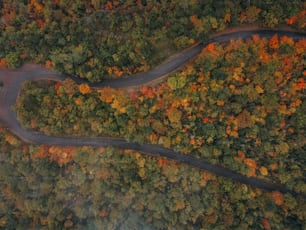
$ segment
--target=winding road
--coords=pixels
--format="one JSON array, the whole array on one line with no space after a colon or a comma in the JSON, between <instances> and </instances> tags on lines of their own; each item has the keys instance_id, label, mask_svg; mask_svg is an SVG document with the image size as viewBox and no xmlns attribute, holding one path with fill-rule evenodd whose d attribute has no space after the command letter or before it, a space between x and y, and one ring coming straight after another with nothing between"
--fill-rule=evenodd
<instances>
[{"instance_id":1,"label":"winding road","mask_svg":"<svg viewBox=\"0 0 306 230\"><path fill-rule=\"evenodd\" d=\"M41 66L32 64L27 64L22 67L14 70L0 69L0 81L4 84L0 89L0 120L8 129L26 143L66 146L113 146L118 148L135 150L151 156L162 156L201 169L206 170L217 175L237 181L251 186L269 191L277 190L283 193L290 193L294 195L300 195L305 198L306 194L297 193L287 188L283 185L272 183L266 180L253 177L248 177L221 166L210 163L204 159L200 159L187 155L156 145L131 143L121 138L103 137L90 138L88 137L64 137L50 136L31 130L25 130L18 121L16 113L12 110L12 106L14 106L18 95L23 83L28 80L46 80L61 81L70 76L62 74L56 73ZM269 38L276 34L279 36L286 36L291 37L296 40L305 38L306 34L287 30L269 30L256 28L258 29L224 32L213 36L212 35L207 43L199 43L166 60L165 62L148 72L122 78L105 80L100 83L89 83L91 87L96 88L106 87L107 86L117 88L133 88L158 82L163 80L169 75L181 67L192 58L199 54L203 47L209 43L223 43L238 39L245 39L249 38L254 34ZM71 77L78 83L83 83L88 81L75 77Z\"/></svg>"}]
</instances>

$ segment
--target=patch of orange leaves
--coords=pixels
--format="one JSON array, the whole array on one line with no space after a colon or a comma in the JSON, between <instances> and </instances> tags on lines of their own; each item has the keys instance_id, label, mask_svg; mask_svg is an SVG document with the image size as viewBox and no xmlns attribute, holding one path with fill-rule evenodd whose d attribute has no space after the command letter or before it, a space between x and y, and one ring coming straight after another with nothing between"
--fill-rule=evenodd
<instances>
[{"instance_id":1,"label":"patch of orange leaves","mask_svg":"<svg viewBox=\"0 0 306 230\"><path fill-rule=\"evenodd\" d=\"M293 67L292 61L288 58L285 58L282 62L282 70L285 72L291 72Z\"/></svg>"},{"instance_id":2,"label":"patch of orange leaves","mask_svg":"<svg viewBox=\"0 0 306 230\"><path fill-rule=\"evenodd\" d=\"M12 145L18 144L17 143L18 141L17 140L13 135L9 135L9 134L5 136L5 141Z\"/></svg>"},{"instance_id":3,"label":"patch of orange leaves","mask_svg":"<svg viewBox=\"0 0 306 230\"><path fill-rule=\"evenodd\" d=\"M140 88L140 92L147 97L151 99L155 98L155 96L154 92L152 88L147 86L143 86Z\"/></svg>"},{"instance_id":4,"label":"patch of orange leaves","mask_svg":"<svg viewBox=\"0 0 306 230\"><path fill-rule=\"evenodd\" d=\"M303 11L300 11L298 15L291 16L290 18L285 19L286 24L288 25L292 25L296 23L298 23L298 21L302 21L303 25L302 23L302 28L306 27L305 26L305 20L306 10L301 10Z\"/></svg>"},{"instance_id":5,"label":"patch of orange leaves","mask_svg":"<svg viewBox=\"0 0 306 230\"><path fill-rule=\"evenodd\" d=\"M45 62L45 67L49 69L53 67L51 66L53 66L52 61L48 60Z\"/></svg>"},{"instance_id":6,"label":"patch of orange leaves","mask_svg":"<svg viewBox=\"0 0 306 230\"><path fill-rule=\"evenodd\" d=\"M7 62L5 58L1 58L0 61L0 68L7 68Z\"/></svg>"},{"instance_id":7,"label":"patch of orange leaves","mask_svg":"<svg viewBox=\"0 0 306 230\"><path fill-rule=\"evenodd\" d=\"M203 57L204 56L208 53L210 53L217 56L219 53L215 48L216 48L215 45L216 44L210 43L205 47L203 48L199 56L199 57Z\"/></svg>"},{"instance_id":8,"label":"patch of orange leaves","mask_svg":"<svg viewBox=\"0 0 306 230\"><path fill-rule=\"evenodd\" d=\"M205 117L201 120L205 123L212 123L213 121L213 119L208 117Z\"/></svg>"},{"instance_id":9,"label":"patch of orange leaves","mask_svg":"<svg viewBox=\"0 0 306 230\"><path fill-rule=\"evenodd\" d=\"M252 34L252 39L255 44L261 43L260 42L260 36L258 34L254 34L253 36Z\"/></svg>"},{"instance_id":10,"label":"patch of orange leaves","mask_svg":"<svg viewBox=\"0 0 306 230\"><path fill-rule=\"evenodd\" d=\"M33 156L34 159L40 159L47 158L49 157L52 161L56 161L60 167L70 162L72 158L72 154L73 148L69 147L61 147L51 146L49 147L44 145L40 145L38 151L35 152Z\"/></svg>"},{"instance_id":11,"label":"patch of orange leaves","mask_svg":"<svg viewBox=\"0 0 306 230\"><path fill-rule=\"evenodd\" d=\"M204 179L206 181L212 180L216 178L216 176L206 171L203 171L201 174L202 179Z\"/></svg>"},{"instance_id":12,"label":"patch of orange leaves","mask_svg":"<svg viewBox=\"0 0 306 230\"><path fill-rule=\"evenodd\" d=\"M294 45L295 42L294 42L293 38L286 36L282 36L280 39L280 43L286 43L292 45Z\"/></svg>"},{"instance_id":13,"label":"patch of orange leaves","mask_svg":"<svg viewBox=\"0 0 306 230\"><path fill-rule=\"evenodd\" d=\"M278 169L278 165L275 163L271 164L270 163L269 168L273 171L275 170Z\"/></svg>"},{"instance_id":14,"label":"patch of orange leaves","mask_svg":"<svg viewBox=\"0 0 306 230\"><path fill-rule=\"evenodd\" d=\"M84 84L80 84L79 86L79 90L81 94L85 95L86 94L90 94L92 91L89 85L85 83Z\"/></svg>"},{"instance_id":15,"label":"patch of orange leaves","mask_svg":"<svg viewBox=\"0 0 306 230\"><path fill-rule=\"evenodd\" d=\"M306 46L306 39L302 39L298 40L295 44L294 49L295 47L295 53L301 55L299 54L304 54L306 51L305 52Z\"/></svg>"},{"instance_id":16,"label":"patch of orange leaves","mask_svg":"<svg viewBox=\"0 0 306 230\"><path fill-rule=\"evenodd\" d=\"M192 139L188 142L192 145L195 145L196 144L196 140L194 139Z\"/></svg>"},{"instance_id":17,"label":"patch of orange leaves","mask_svg":"<svg viewBox=\"0 0 306 230\"><path fill-rule=\"evenodd\" d=\"M28 6L30 8L28 9L33 9L37 12L41 12L43 9L43 5L38 2L34 1L36 0L31 0Z\"/></svg>"},{"instance_id":18,"label":"patch of orange leaves","mask_svg":"<svg viewBox=\"0 0 306 230\"><path fill-rule=\"evenodd\" d=\"M257 166L256 161L250 158L245 158L243 161L246 166L248 166L249 170L248 176L255 176L256 174L256 170Z\"/></svg>"},{"instance_id":19,"label":"patch of orange leaves","mask_svg":"<svg viewBox=\"0 0 306 230\"><path fill-rule=\"evenodd\" d=\"M269 47L273 49L278 49L279 47L279 42L278 35L276 34L273 36L272 37L269 41Z\"/></svg>"},{"instance_id":20,"label":"patch of orange leaves","mask_svg":"<svg viewBox=\"0 0 306 230\"><path fill-rule=\"evenodd\" d=\"M38 19L37 22L38 26L41 27L46 23L41 19Z\"/></svg>"},{"instance_id":21,"label":"patch of orange leaves","mask_svg":"<svg viewBox=\"0 0 306 230\"><path fill-rule=\"evenodd\" d=\"M268 219L264 218L263 217L261 221L263 226L265 230L270 230L271 228L270 224Z\"/></svg>"},{"instance_id":22,"label":"patch of orange leaves","mask_svg":"<svg viewBox=\"0 0 306 230\"><path fill-rule=\"evenodd\" d=\"M111 66L113 67L106 66L105 68L109 75L114 75L118 77L124 76L122 75L125 73L116 66Z\"/></svg>"},{"instance_id":23,"label":"patch of orange leaves","mask_svg":"<svg viewBox=\"0 0 306 230\"><path fill-rule=\"evenodd\" d=\"M297 80L296 87L298 90L302 90L302 89L306 88L306 86L304 78L300 78ZM303 71L303 75L305 76L306 75L306 71Z\"/></svg>"},{"instance_id":24,"label":"patch of orange leaves","mask_svg":"<svg viewBox=\"0 0 306 230\"><path fill-rule=\"evenodd\" d=\"M282 193L281 193L278 191L274 191L271 193L271 197L275 203L279 206L283 204L284 199Z\"/></svg>"},{"instance_id":25,"label":"patch of orange leaves","mask_svg":"<svg viewBox=\"0 0 306 230\"><path fill-rule=\"evenodd\" d=\"M269 54L265 49L261 49L259 52L259 57L262 62L262 63L266 64L267 62L268 64L271 59L271 55L269 55Z\"/></svg>"},{"instance_id":26,"label":"patch of orange leaves","mask_svg":"<svg viewBox=\"0 0 306 230\"><path fill-rule=\"evenodd\" d=\"M122 92L113 88L107 87L102 88L104 89L99 90L99 97L101 101L108 103L112 103L116 97L116 95L118 95L122 94ZM137 99L137 96L136 97Z\"/></svg>"},{"instance_id":27,"label":"patch of orange leaves","mask_svg":"<svg viewBox=\"0 0 306 230\"><path fill-rule=\"evenodd\" d=\"M99 214L100 217L104 217L108 215L109 214L105 211L107 210L102 209L99 213Z\"/></svg>"},{"instance_id":28,"label":"patch of orange leaves","mask_svg":"<svg viewBox=\"0 0 306 230\"><path fill-rule=\"evenodd\" d=\"M261 166L259 170L261 174L261 175L266 176L268 175L268 169L266 167L262 166L262 168Z\"/></svg>"},{"instance_id":29,"label":"patch of orange leaves","mask_svg":"<svg viewBox=\"0 0 306 230\"><path fill-rule=\"evenodd\" d=\"M107 11L112 9L113 7L113 5L111 1L110 1L106 2L106 4L104 5L104 9Z\"/></svg>"},{"instance_id":30,"label":"patch of orange leaves","mask_svg":"<svg viewBox=\"0 0 306 230\"><path fill-rule=\"evenodd\" d=\"M52 160L57 162L59 166L62 166L70 162L72 158L72 156L73 148L69 147L62 147L52 146L48 148L48 155L50 158Z\"/></svg>"},{"instance_id":31,"label":"patch of orange leaves","mask_svg":"<svg viewBox=\"0 0 306 230\"><path fill-rule=\"evenodd\" d=\"M207 51L215 55L218 55L219 54L217 50L214 48L216 48L214 44L212 43L211 43L207 45L206 48Z\"/></svg>"},{"instance_id":32,"label":"patch of orange leaves","mask_svg":"<svg viewBox=\"0 0 306 230\"><path fill-rule=\"evenodd\" d=\"M284 119L282 119L280 123L280 129L284 129L286 126L286 120Z\"/></svg>"},{"instance_id":33,"label":"patch of orange leaves","mask_svg":"<svg viewBox=\"0 0 306 230\"><path fill-rule=\"evenodd\" d=\"M225 102L222 100L218 100L217 103L218 106L224 106Z\"/></svg>"},{"instance_id":34,"label":"patch of orange leaves","mask_svg":"<svg viewBox=\"0 0 306 230\"><path fill-rule=\"evenodd\" d=\"M291 103L290 106L291 108L295 108L299 107L302 103L303 102L299 99L297 99L297 100Z\"/></svg>"},{"instance_id":35,"label":"patch of orange leaves","mask_svg":"<svg viewBox=\"0 0 306 230\"><path fill-rule=\"evenodd\" d=\"M196 15L192 15L191 17L190 15L190 20L193 25L197 28L202 28L204 24L203 23Z\"/></svg>"},{"instance_id":36,"label":"patch of orange leaves","mask_svg":"<svg viewBox=\"0 0 306 230\"><path fill-rule=\"evenodd\" d=\"M57 82L54 87L57 93L57 95L61 94L60 88L62 85L62 83L61 82Z\"/></svg>"},{"instance_id":37,"label":"patch of orange leaves","mask_svg":"<svg viewBox=\"0 0 306 230\"><path fill-rule=\"evenodd\" d=\"M48 157L48 148L46 146L40 145L38 151L34 153L33 158L35 159L39 159Z\"/></svg>"},{"instance_id":38,"label":"patch of orange leaves","mask_svg":"<svg viewBox=\"0 0 306 230\"><path fill-rule=\"evenodd\" d=\"M159 137L156 133L152 133L150 136L150 139L152 143L157 143L157 142L159 138Z\"/></svg>"},{"instance_id":39,"label":"patch of orange leaves","mask_svg":"<svg viewBox=\"0 0 306 230\"><path fill-rule=\"evenodd\" d=\"M287 19L285 19L285 21L287 25L291 25L295 23L297 21L297 17L295 16L293 16Z\"/></svg>"},{"instance_id":40,"label":"patch of orange leaves","mask_svg":"<svg viewBox=\"0 0 306 230\"><path fill-rule=\"evenodd\" d=\"M74 102L76 105L81 105L83 103L82 98L79 97L75 99Z\"/></svg>"},{"instance_id":41,"label":"patch of orange leaves","mask_svg":"<svg viewBox=\"0 0 306 230\"><path fill-rule=\"evenodd\" d=\"M165 158L161 157L158 157L157 160L158 165L160 168L169 164L171 162Z\"/></svg>"}]
</instances>

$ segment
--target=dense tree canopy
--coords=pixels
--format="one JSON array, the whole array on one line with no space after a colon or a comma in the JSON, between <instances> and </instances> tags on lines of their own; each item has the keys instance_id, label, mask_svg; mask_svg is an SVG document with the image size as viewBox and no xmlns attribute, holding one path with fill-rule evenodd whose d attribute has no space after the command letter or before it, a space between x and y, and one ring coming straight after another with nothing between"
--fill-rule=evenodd
<instances>
[{"instance_id":1,"label":"dense tree canopy","mask_svg":"<svg viewBox=\"0 0 306 230\"><path fill-rule=\"evenodd\" d=\"M269 193L230 181L196 169L161 158L154 158L142 155L136 152L119 150L111 148L73 147L61 147L25 144L1 127L0 132L0 157L1 161L0 174L0 181L2 188L0 198L0 229L7 229L102 229L126 228L131 229L199 228L236 229L272 229L277 228L302 229L304 221L305 200L288 194L284 195L276 191Z\"/></svg>"},{"instance_id":2,"label":"dense tree canopy","mask_svg":"<svg viewBox=\"0 0 306 230\"><path fill-rule=\"evenodd\" d=\"M158 63L174 51L185 47L193 43L197 40L205 40L208 33L221 30L228 26L254 23L268 27L274 27L285 23L305 31L305 12L306 4L299 0L291 1L280 1L275 0L267 1L226 0L216 1L183 1L179 0L163 1L114 1L98 0L85 1L47 0L43 1L33 0L29 1L3 0L1 4L0 43L0 63L10 68L14 68L27 61L44 64L59 71L89 79L91 81L100 81L106 77L118 77L141 71L145 71Z\"/></svg>"},{"instance_id":3,"label":"dense tree canopy","mask_svg":"<svg viewBox=\"0 0 306 230\"><path fill-rule=\"evenodd\" d=\"M297 192L306 193L305 176L306 128L305 77L305 40L295 41L287 37L274 37L266 40L254 34L253 39L232 41L225 45L208 44L197 58L180 71L169 76L164 82L154 86L144 86L135 91L116 90L108 87L96 90L85 84L79 84L68 78L62 82L27 82L21 91L15 108L20 121L26 129L33 129L49 135L86 136L119 136L133 142L158 144L224 166L242 174L280 183ZM237 183L161 157L153 158L134 151L109 148L77 147L65 147L25 144L1 125L0 130L0 229L199 229L305 229L305 199L276 191L268 192ZM287 25L298 30L305 31L306 4L302 0L284 1L221 0L191 1L173 0L166 1L152 0L124 1L114 0L44 0L1 0L0 5L0 68L15 68L28 61L42 64L61 72L86 78L91 81L100 81L107 77L118 77L150 69L175 51L207 39L208 35L234 25L257 25L267 27Z\"/></svg>"},{"instance_id":4,"label":"dense tree canopy","mask_svg":"<svg viewBox=\"0 0 306 230\"><path fill-rule=\"evenodd\" d=\"M305 152L305 85L304 81L305 75L303 61L305 50L305 40L294 42L291 38L274 36L269 40L254 35L252 39L246 41L236 40L226 45L208 44L194 62L187 65L185 69L168 78L166 82L154 87L143 86L138 91L129 93L125 91L108 88L94 90L85 84L78 85L69 79L43 87L40 82L29 82L20 97L17 109L19 118L27 128L36 129L50 135L96 136L105 135L125 137L128 141L158 144L220 164L249 176L265 177L286 185L299 192L305 192L305 185L303 181L303 167L305 160L301 153Z\"/></svg>"}]
</instances>

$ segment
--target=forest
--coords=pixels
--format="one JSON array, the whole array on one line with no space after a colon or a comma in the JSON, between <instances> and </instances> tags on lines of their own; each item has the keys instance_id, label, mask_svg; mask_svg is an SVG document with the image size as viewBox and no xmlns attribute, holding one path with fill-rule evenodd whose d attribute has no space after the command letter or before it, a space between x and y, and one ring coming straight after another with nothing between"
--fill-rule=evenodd
<instances>
[{"instance_id":1,"label":"forest","mask_svg":"<svg viewBox=\"0 0 306 230\"><path fill-rule=\"evenodd\" d=\"M276 191L271 193L245 186L200 170L162 158L156 158L145 156L140 153L110 148L74 147L62 147L24 144L9 133L2 127L0 131L1 143L1 160L0 177L2 186L0 204L0 228L5 229L126 229L224 229L230 228L235 229L302 229L304 221L305 200L288 194L282 194Z\"/></svg>"},{"instance_id":2,"label":"forest","mask_svg":"<svg viewBox=\"0 0 306 230\"><path fill-rule=\"evenodd\" d=\"M56 136L107 136L122 137L131 142L159 144L172 149L201 158L209 158L214 163L223 164L227 167L248 175L273 176L272 172L282 165L283 171L278 175L280 182L297 186L297 190L305 192L305 185L294 179L303 175L303 163L298 153L304 151L305 146L305 85L304 81L305 75L303 60L306 48L304 39L295 43L291 38L274 36L269 41L254 35L253 39L245 42L238 40L231 42L225 46L210 44L205 47L197 58L183 70L170 77L164 82L155 87L142 86L137 92L128 92L107 87L97 90L92 89L86 84L78 84L68 78L62 82L52 83L45 87L46 82L27 82L18 100L17 109L18 118L23 124L25 128L34 129L46 134ZM272 158L273 169L268 173L267 157ZM291 171L292 162L296 162L297 170ZM290 157L290 163L284 164L284 158Z\"/></svg>"},{"instance_id":3,"label":"forest","mask_svg":"<svg viewBox=\"0 0 306 230\"><path fill-rule=\"evenodd\" d=\"M38 131L51 136L103 136L122 137L131 142L157 144L220 165L247 176L261 178L284 185L295 192L306 194L305 173L306 134L305 67L306 39L296 40L285 36L267 39L254 34L251 39L231 41L225 44L208 43L198 56L177 72L170 75L165 81L153 86L142 86L137 91L109 88L95 89L86 84L78 84L69 77L61 82L45 81L25 82L14 109L24 128ZM306 206L304 197L281 193L277 191L269 192L238 183L162 157L147 156L139 152L109 147L65 147L24 143L11 133L4 124L0 126L0 184L2 189L0 195L0 229L230 229L305 229L305 212ZM222 31L229 27L255 25L266 28L277 28L282 26L305 32L306 4L298 0L292 1L258 0L190 1L172 0L168 1L148 0L129 1L79 0L73 1L55 0L45 1L33 0L27 1L1 0L0 67L14 69L27 62L42 64L47 68L73 76L78 76L92 82L99 82L107 78L117 78L148 70L159 64L169 56L200 41L206 42L210 34Z\"/></svg>"},{"instance_id":4,"label":"forest","mask_svg":"<svg viewBox=\"0 0 306 230\"><path fill-rule=\"evenodd\" d=\"M184 0L175 0L165 1L153 0L123 1L91 0L87 1L81 0L70 1L64 0L1 0L0 5L1 9L0 38L0 66L15 68L26 62L39 63L53 68L57 71L87 79L92 82L97 82L108 77L119 77L145 71L158 64L173 52L189 46L197 41L204 41L211 32L222 31L225 27L252 24L264 27L271 28L286 24L300 30L305 30L305 3L300 0L287 1L269 0L222 0L218 1L210 0L203 1L197 0L188 1Z\"/></svg>"}]
</instances>

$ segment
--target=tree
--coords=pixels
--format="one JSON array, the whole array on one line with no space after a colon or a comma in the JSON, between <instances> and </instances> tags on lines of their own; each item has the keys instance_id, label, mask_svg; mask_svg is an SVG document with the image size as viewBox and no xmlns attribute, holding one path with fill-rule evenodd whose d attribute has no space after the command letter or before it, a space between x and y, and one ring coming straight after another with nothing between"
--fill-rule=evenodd
<instances>
[{"instance_id":1,"label":"tree","mask_svg":"<svg viewBox=\"0 0 306 230\"><path fill-rule=\"evenodd\" d=\"M9 52L11 53L7 54L5 59L6 61L6 66L9 68L16 68L20 66L21 65L21 61L20 56L18 52Z\"/></svg>"}]
</instances>

